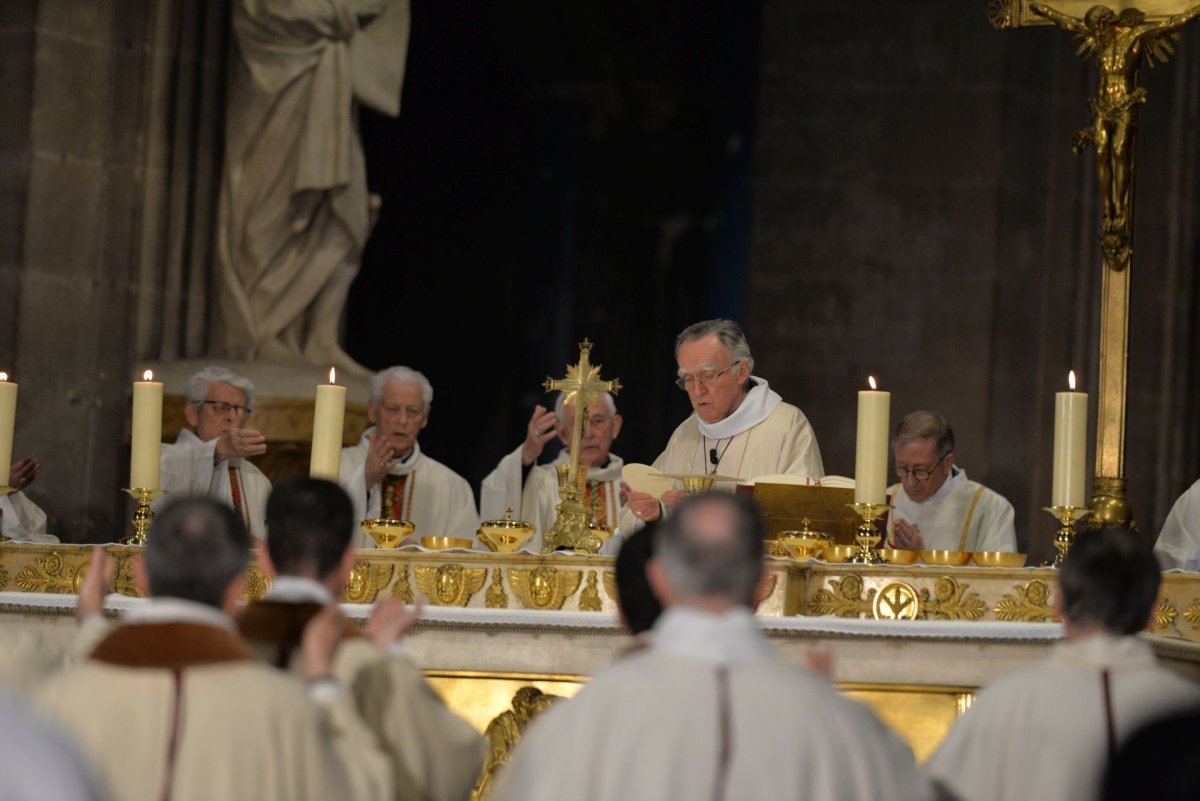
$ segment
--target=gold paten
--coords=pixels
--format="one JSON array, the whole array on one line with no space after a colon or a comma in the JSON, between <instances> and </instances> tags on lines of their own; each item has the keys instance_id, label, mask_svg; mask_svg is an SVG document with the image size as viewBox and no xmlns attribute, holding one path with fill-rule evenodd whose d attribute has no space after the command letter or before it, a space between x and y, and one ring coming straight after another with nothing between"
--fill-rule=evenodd
<instances>
[{"instance_id":1,"label":"gold paten","mask_svg":"<svg viewBox=\"0 0 1200 801\"><path fill-rule=\"evenodd\" d=\"M486 579L487 571L483 568L467 568L457 563L446 563L435 568L417 565L414 569L417 588L423 593L427 601L437 606L466 606L472 596L481 589Z\"/></svg>"},{"instance_id":2,"label":"gold paten","mask_svg":"<svg viewBox=\"0 0 1200 801\"><path fill-rule=\"evenodd\" d=\"M474 542L469 538L463 537L436 536L428 536L420 538L420 544L424 547L431 550L444 550L457 548L470 550Z\"/></svg>"},{"instance_id":3,"label":"gold paten","mask_svg":"<svg viewBox=\"0 0 1200 801\"><path fill-rule=\"evenodd\" d=\"M1040 579L1034 579L1023 585L1014 585L1012 594L1004 595L992 609L997 620L1031 622L1058 621L1059 617L1048 603L1050 592L1049 584Z\"/></svg>"},{"instance_id":4,"label":"gold paten","mask_svg":"<svg viewBox=\"0 0 1200 801\"><path fill-rule=\"evenodd\" d=\"M582 578L580 570L563 570L553 567L544 565L531 569L508 569L509 586L525 608L542 610L561 609L566 598L571 596L578 588Z\"/></svg>"},{"instance_id":5,"label":"gold paten","mask_svg":"<svg viewBox=\"0 0 1200 801\"><path fill-rule=\"evenodd\" d=\"M986 567L1017 568L1024 566L1027 560L1027 555L1018 553L997 551L981 551L972 553L972 560L977 566Z\"/></svg>"},{"instance_id":6,"label":"gold paten","mask_svg":"<svg viewBox=\"0 0 1200 801\"><path fill-rule=\"evenodd\" d=\"M391 590L391 595L411 605L414 601L414 593L409 578L408 568L407 564L399 564L397 572L397 580Z\"/></svg>"},{"instance_id":7,"label":"gold paten","mask_svg":"<svg viewBox=\"0 0 1200 801\"><path fill-rule=\"evenodd\" d=\"M872 616L876 619L908 620L915 619L921 615L920 601L916 592L912 586L906 582L892 582L883 587L879 592L874 595L871 608Z\"/></svg>"},{"instance_id":8,"label":"gold paten","mask_svg":"<svg viewBox=\"0 0 1200 801\"><path fill-rule=\"evenodd\" d=\"M920 552L922 562L930 565L947 566L963 566L969 563L971 559L971 553L964 551L940 550L924 550Z\"/></svg>"},{"instance_id":9,"label":"gold paten","mask_svg":"<svg viewBox=\"0 0 1200 801\"><path fill-rule=\"evenodd\" d=\"M579 344L580 358L576 365L568 365L566 378L560 379L546 378L544 386L547 392L560 391L564 393L564 405L573 407L575 411L570 450L570 460L559 484L560 501L557 508L557 517L552 529L544 533L544 554L560 548L595 553L599 551L603 542L589 529L587 511L582 501L583 487L579 454L587 409L605 391L615 395L622 388L618 379L604 380L600 378L601 365L592 366L590 362L591 343L587 338Z\"/></svg>"},{"instance_id":10,"label":"gold paten","mask_svg":"<svg viewBox=\"0 0 1200 801\"><path fill-rule=\"evenodd\" d=\"M372 563L361 559L356 561L342 596L343 601L351 603L373 603L381 589L387 586L393 575L394 565L388 564Z\"/></svg>"},{"instance_id":11,"label":"gold paten","mask_svg":"<svg viewBox=\"0 0 1200 801\"><path fill-rule=\"evenodd\" d=\"M578 602L578 607L580 611L598 612L602 610L602 603L597 584L597 575L595 570L589 570L587 573L587 579L586 586L580 594Z\"/></svg>"},{"instance_id":12,"label":"gold paten","mask_svg":"<svg viewBox=\"0 0 1200 801\"><path fill-rule=\"evenodd\" d=\"M492 582L486 593L485 602L486 608L490 608L495 609L508 607L508 598L503 586L501 567L494 567L492 575Z\"/></svg>"}]
</instances>

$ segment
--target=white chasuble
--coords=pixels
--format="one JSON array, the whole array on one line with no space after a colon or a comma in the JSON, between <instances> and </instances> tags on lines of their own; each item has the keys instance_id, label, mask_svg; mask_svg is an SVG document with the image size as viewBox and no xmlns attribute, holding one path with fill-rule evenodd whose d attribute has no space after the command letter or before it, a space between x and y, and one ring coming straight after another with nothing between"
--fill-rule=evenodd
<instances>
[{"instance_id":1,"label":"white chasuble","mask_svg":"<svg viewBox=\"0 0 1200 801\"><path fill-rule=\"evenodd\" d=\"M894 508L888 518L889 542L896 518L917 525L926 550L1015 552L1017 548L1013 507L1004 497L979 483L968 480L965 470L955 467L952 474L933 496L919 503L910 500L900 484L892 486L891 493Z\"/></svg>"},{"instance_id":2,"label":"white chasuble","mask_svg":"<svg viewBox=\"0 0 1200 801\"><path fill-rule=\"evenodd\" d=\"M266 502L272 488L270 481L253 463L241 458L230 458L214 464L216 439L205 442L188 429L182 429L175 443L164 443L161 447L161 488L168 493L150 505L156 510L173 498L198 496L211 498L227 505L238 513L252 535L258 539L264 539L266 532L265 524Z\"/></svg>"}]
</instances>

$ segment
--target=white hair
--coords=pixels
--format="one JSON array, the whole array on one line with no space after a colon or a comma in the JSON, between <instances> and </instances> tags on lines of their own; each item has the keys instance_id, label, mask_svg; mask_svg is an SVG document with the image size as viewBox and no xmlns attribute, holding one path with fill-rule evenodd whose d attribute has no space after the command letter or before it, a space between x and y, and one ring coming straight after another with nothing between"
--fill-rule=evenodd
<instances>
[{"instance_id":1,"label":"white hair","mask_svg":"<svg viewBox=\"0 0 1200 801\"><path fill-rule=\"evenodd\" d=\"M433 388L428 379L421 373L406 366L392 366L375 374L370 381L369 392L371 405L377 407L382 399L385 387L389 381L401 384L410 384L420 387L425 411L429 411L433 397Z\"/></svg>"},{"instance_id":2,"label":"white hair","mask_svg":"<svg viewBox=\"0 0 1200 801\"><path fill-rule=\"evenodd\" d=\"M188 403L197 408L203 405L212 389L213 385L221 383L227 384L243 392L247 398L245 404L248 412L253 409L254 385L249 379L238 375L223 367L217 366L209 366L199 371L190 377L186 386L186 398Z\"/></svg>"},{"instance_id":3,"label":"white hair","mask_svg":"<svg viewBox=\"0 0 1200 801\"><path fill-rule=\"evenodd\" d=\"M615 400L611 393L606 391L600 393L598 400L602 400L608 411L610 416L614 418L617 412ZM565 411L565 393L560 392L556 400L554 410L559 423L564 423Z\"/></svg>"}]
</instances>

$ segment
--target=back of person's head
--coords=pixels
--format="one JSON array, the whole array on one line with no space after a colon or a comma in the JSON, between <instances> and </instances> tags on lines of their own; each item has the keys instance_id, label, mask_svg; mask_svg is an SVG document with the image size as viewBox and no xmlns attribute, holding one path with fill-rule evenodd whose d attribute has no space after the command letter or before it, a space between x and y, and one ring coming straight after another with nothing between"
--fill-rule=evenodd
<instances>
[{"instance_id":1,"label":"back of person's head","mask_svg":"<svg viewBox=\"0 0 1200 801\"><path fill-rule=\"evenodd\" d=\"M1120 527L1107 527L1091 532L1086 532L1077 537L1059 571L1059 586L1061 597L1061 611L1067 622L1078 628L1100 628L1114 635L1132 635L1144 629L1156 602L1161 576L1151 545L1129 529Z\"/></svg>"},{"instance_id":2,"label":"back of person's head","mask_svg":"<svg viewBox=\"0 0 1200 801\"><path fill-rule=\"evenodd\" d=\"M335 483L323 479L300 477L281 482L272 491L268 499L266 512L267 528L266 546L275 570L282 575L309 575L323 580L338 567L350 544L354 530L353 504L345 491Z\"/></svg>"},{"instance_id":3,"label":"back of person's head","mask_svg":"<svg viewBox=\"0 0 1200 801\"><path fill-rule=\"evenodd\" d=\"M210 499L192 497L171 502L156 516L149 533L149 539L142 556L149 592L155 597L170 596L220 608L230 583L246 570L250 556L250 537L243 522L231 508Z\"/></svg>"},{"instance_id":4,"label":"back of person's head","mask_svg":"<svg viewBox=\"0 0 1200 801\"><path fill-rule=\"evenodd\" d=\"M1200 774L1191 760L1195 750L1195 733L1200 730L1200 710L1194 709L1165 718L1157 719L1132 734L1121 746L1108 764L1103 786L1102 801L1137 801L1149 797L1161 801L1200 801Z\"/></svg>"},{"instance_id":5,"label":"back of person's head","mask_svg":"<svg viewBox=\"0 0 1200 801\"><path fill-rule=\"evenodd\" d=\"M615 573L619 604L623 618L631 633L638 634L651 628L663 610L663 605L653 592L646 571L646 565L654 553L654 542L657 536L658 523L654 522L625 540L615 560Z\"/></svg>"},{"instance_id":6,"label":"back of person's head","mask_svg":"<svg viewBox=\"0 0 1200 801\"><path fill-rule=\"evenodd\" d=\"M753 608L762 570L764 527L757 507L753 501L739 495L721 492L711 492L685 498L676 508L675 513L660 525L654 545L654 556L659 561L675 600L685 603L690 600L724 601Z\"/></svg>"}]
</instances>

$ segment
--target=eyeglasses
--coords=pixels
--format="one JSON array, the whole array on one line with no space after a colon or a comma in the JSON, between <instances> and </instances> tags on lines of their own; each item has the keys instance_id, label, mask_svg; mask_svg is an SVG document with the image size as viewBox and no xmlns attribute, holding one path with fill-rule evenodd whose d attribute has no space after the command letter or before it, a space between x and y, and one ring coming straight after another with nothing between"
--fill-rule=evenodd
<instances>
[{"instance_id":1,"label":"eyeglasses","mask_svg":"<svg viewBox=\"0 0 1200 801\"><path fill-rule=\"evenodd\" d=\"M211 406L216 413L223 416L228 415L231 411L240 416L248 415L252 410L248 407L243 405L231 404L221 401L204 400L203 405Z\"/></svg>"},{"instance_id":2,"label":"eyeglasses","mask_svg":"<svg viewBox=\"0 0 1200 801\"><path fill-rule=\"evenodd\" d=\"M928 480L942 462L943 462L950 452L946 452L931 468L924 468L920 467L912 468L902 467L897 465L895 469L896 476L902 480L910 475L919 481L923 481Z\"/></svg>"},{"instance_id":3,"label":"eyeglasses","mask_svg":"<svg viewBox=\"0 0 1200 801\"><path fill-rule=\"evenodd\" d=\"M725 374L744 360L737 360L728 367L718 371L712 371L703 373L698 376L687 375L678 377L674 382L676 386L685 391L694 388L697 379L702 386L711 386Z\"/></svg>"}]
</instances>

